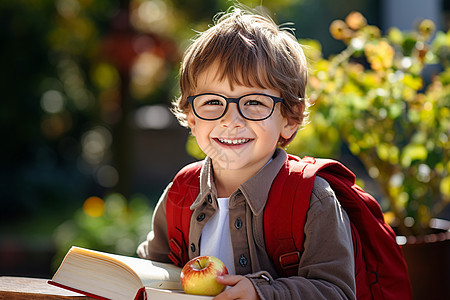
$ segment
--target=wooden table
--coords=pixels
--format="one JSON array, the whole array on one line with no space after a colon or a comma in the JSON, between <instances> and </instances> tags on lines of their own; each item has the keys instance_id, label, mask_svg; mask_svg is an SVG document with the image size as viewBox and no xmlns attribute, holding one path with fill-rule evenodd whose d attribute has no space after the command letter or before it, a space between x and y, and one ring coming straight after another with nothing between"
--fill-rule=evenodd
<instances>
[{"instance_id":1,"label":"wooden table","mask_svg":"<svg viewBox=\"0 0 450 300\"><path fill-rule=\"evenodd\" d=\"M20 299L44 299L48 300L59 299L82 300L89 299L94 299L83 295L53 286L47 283L48 279L1 276L0 279L0 300L9 299L13 300Z\"/></svg>"}]
</instances>

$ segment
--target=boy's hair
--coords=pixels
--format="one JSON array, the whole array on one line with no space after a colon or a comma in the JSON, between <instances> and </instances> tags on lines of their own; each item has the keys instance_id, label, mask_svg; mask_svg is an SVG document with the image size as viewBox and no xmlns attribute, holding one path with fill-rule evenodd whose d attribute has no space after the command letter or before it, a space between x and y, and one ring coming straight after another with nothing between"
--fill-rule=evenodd
<instances>
[{"instance_id":1,"label":"boy's hair","mask_svg":"<svg viewBox=\"0 0 450 300\"><path fill-rule=\"evenodd\" d=\"M215 25L199 35L188 48L183 57L180 72L180 81L181 95L174 103L173 110L181 125L187 126L186 116L190 109L186 98L192 95L196 87L198 75L205 71L217 62L218 68L217 80L227 79L233 84L279 90L284 101L281 107L281 113L285 117L301 126L307 117L308 102L305 96L307 81L307 63L302 47L290 32L279 27L273 20L258 13L233 7L226 13L217 15L215 19ZM284 148L293 138L295 134L289 140L281 139L278 144Z\"/></svg>"}]
</instances>

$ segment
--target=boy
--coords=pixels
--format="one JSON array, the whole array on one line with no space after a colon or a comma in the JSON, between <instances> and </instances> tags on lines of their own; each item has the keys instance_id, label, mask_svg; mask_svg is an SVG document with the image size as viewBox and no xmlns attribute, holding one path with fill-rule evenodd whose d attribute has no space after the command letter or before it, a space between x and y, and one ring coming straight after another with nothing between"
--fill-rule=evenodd
<instances>
[{"instance_id":1,"label":"boy","mask_svg":"<svg viewBox=\"0 0 450 300\"><path fill-rule=\"evenodd\" d=\"M183 59L180 77L181 95L175 104L175 112L181 124L189 127L198 144L208 157L203 161L200 177L200 193L190 208L194 211L190 224L189 237L189 259L202 254L216 256L224 262L231 274L217 279L230 287L214 299L355 299L354 263L352 239L349 219L326 181L321 178L316 178L304 227L294 228L305 232L304 248L296 276L282 277L278 274L264 246L263 213L272 182L287 158L286 152L277 146L285 147L293 138L306 117L307 105L305 98L307 79L307 69L306 60L301 47L290 33L282 30L271 20L236 8L221 16L213 27L202 33L187 50ZM141 257L158 261L170 262L168 256L170 252L166 219L166 202L170 184L161 197L153 216L153 229L146 241L139 246L138 253Z\"/></svg>"}]
</instances>

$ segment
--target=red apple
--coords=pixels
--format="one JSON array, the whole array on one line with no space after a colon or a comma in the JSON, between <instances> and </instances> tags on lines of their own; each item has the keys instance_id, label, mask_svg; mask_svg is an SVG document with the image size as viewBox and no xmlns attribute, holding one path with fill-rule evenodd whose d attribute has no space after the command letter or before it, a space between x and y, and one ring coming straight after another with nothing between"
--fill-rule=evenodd
<instances>
[{"instance_id":1,"label":"red apple","mask_svg":"<svg viewBox=\"0 0 450 300\"><path fill-rule=\"evenodd\" d=\"M228 274L228 270L221 260L213 256L199 256L188 261L183 268L181 272L181 283L185 293L190 294L214 296L222 292L226 286L217 282L216 280L217 276L222 276Z\"/></svg>"}]
</instances>

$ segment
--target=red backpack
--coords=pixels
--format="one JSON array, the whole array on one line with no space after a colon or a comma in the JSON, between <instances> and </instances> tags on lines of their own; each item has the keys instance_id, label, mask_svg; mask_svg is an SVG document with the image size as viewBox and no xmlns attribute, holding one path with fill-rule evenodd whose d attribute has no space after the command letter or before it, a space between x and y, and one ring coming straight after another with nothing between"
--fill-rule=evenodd
<instances>
[{"instance_id":1,"label":"red backpack","mask_svg":"<svg viewBox=\"0 0 450 300\"><path fill-rule=\"evenodd\" d=\"M374 198L355 184L355 175L341 163L333 160L307 157L303 159L289 155L272 184L264 214L264 232L266 249L281 277L296 276L303 247L304 231L292 231L292 224L304 224L316 175L320 176L328 182L334 191L341 205L348 214L351 224L355 261L355 275L357 299L413 299L406 264L400 247L396 242L396 236L391 227L385 223L380 206ZM183 266L188 260L189 228L192 212L190 206L198 196L201 164L197 163L185 167L177 174L169 191L166 208L169 243L171 251L169 257L177 266ZM285 213L290 210L292 214Z\"/></svg>"}]
</instances>

